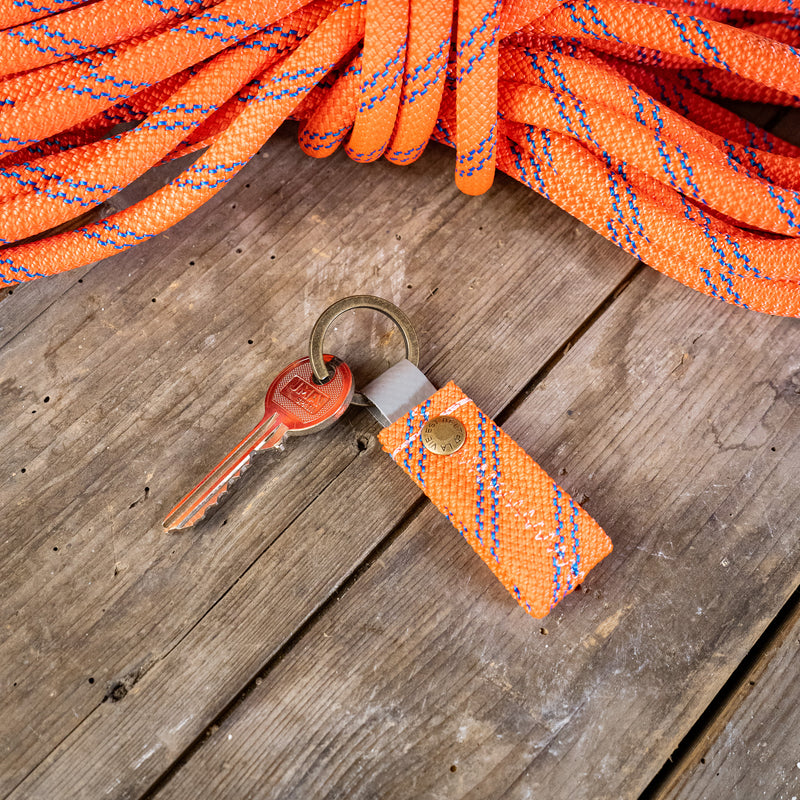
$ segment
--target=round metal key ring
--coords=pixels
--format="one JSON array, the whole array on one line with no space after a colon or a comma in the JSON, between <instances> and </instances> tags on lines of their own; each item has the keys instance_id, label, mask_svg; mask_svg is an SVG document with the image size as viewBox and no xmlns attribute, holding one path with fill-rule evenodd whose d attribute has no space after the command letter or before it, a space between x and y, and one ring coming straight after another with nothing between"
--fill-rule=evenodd
<instances>
[{"instance_id":1,"label":"round metal key ring","mask_svg":"<svg viewBox=\"0 0 800 800\"><path fill-rule=\"evenodd\" d=\"M397 306L379 297L368 295L357 295L344 298L327 308L317 320L311 332L309 344L309 357L315 380L318 384L323 384L330 380L333 374L324 360L324 337L331 323L342 314L350 310L363 308L378 311L393 321L402 334L405 348L406 359L417 367L419 362L419 343L417 335L408 317ZM370 401L359 392L355 392L351 404L366 406L370 405Z\"/></svg>"}]
</instances>

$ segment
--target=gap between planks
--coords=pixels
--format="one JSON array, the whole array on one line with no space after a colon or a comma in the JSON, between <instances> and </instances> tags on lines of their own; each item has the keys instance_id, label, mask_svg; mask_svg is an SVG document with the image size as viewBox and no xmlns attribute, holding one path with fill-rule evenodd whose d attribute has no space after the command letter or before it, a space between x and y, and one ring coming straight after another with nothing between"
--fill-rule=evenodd
<instances>
[{"instance_id":1,"label":"gap between planks","mask_svg":"<svg viewBox=\"0 0 800 800\"><path fill-rule=\"evenodd\" d=\"M686 783L693 769L701 760L720 736L737 711L751 694L755 685L764 675L786 640L800 621L800 587L798 587L777 614L703 713L685 736L669 759L640 796L640 800L667 800L674 797Z\"/></svg>"}]
</instances>

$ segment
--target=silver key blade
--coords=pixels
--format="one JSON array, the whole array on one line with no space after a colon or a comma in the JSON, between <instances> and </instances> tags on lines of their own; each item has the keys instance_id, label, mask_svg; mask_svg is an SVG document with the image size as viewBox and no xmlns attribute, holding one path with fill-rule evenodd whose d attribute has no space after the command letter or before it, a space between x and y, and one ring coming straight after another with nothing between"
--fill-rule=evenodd
<instances>
[{"instance_id":1,"label":"silver key blade","mask_svg":"<svg viewBox=\"0 0 800 800\"><path fill-rule=\"evenodd\" d=\"M326 361L333 369L333 376L324 384L315 384L309 358L299 359L282 371L270 386L265 399L265 414L260 423L195 487L174 507L162 524L166 530L182 530L193 526L211 514L227 495L235 482L249 468L256 453L279 446L286 436L306 434L329 426L345 412L353 395L353 377L346 364L330 356L325 356Z\"/></svg>"}]
</instances>

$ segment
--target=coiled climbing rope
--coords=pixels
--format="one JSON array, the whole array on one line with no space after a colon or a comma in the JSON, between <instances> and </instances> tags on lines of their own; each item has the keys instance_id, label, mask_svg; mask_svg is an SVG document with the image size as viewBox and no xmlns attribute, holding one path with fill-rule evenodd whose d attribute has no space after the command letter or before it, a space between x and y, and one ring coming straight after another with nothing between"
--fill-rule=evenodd
<instances>
[{"instance_id":1,"label":"coiled climbing rope","mask_svg":"<svg viewBox=\"0 0 800 800\"><path fill-rule=\"evenodd\" d=\"M792 107L800 106L800 4L793 0L316 0L0 0L0 282L10 285L71 269L126 249L165 230L221 190L288 117L299 121L299 144L308 155L324 157L343 144L350 157L365 163L383 156L398 165L416 161L431 138L456 148L456 184L467 194L481 194L491 186L496 166L539 192L633 255L689 286L731 303L774 314L800 316L800 150L737 116L718 101L728 98ZM67 232L47 236L45 232L95 208L154 165L198 150L198 159L171 182L131 207Z\"/></svg>"}]
</instances>

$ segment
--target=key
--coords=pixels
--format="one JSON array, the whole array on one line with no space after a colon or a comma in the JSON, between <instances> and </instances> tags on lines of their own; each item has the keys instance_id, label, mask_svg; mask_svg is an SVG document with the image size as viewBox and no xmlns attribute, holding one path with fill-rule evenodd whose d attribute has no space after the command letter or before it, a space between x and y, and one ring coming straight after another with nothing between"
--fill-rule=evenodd
<instances>
[{"instance_id":1,"label":"key","mask_svg":"<svg viewBox=\"0 0 800 800\"><path fill-rule=\"evenodd\" d=\"M264 416L255 428L195 487L175 506L163 522L163 527L169 531L187 529L210 515L228 494L235 482L249 467L255 454L268 449L280 448L287 437L311 433L329 426L345 412L353 396L354 386L352 374L346 364L333 356L324 355L326 364L335 371L323 385L314 380L309 358L299 359L283 370L271 384L266 395Z\"/></svg>"}]
</instances>

